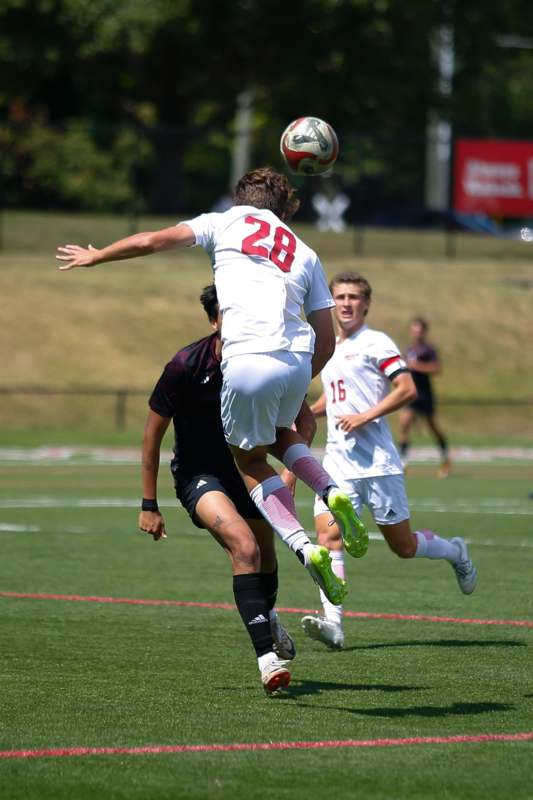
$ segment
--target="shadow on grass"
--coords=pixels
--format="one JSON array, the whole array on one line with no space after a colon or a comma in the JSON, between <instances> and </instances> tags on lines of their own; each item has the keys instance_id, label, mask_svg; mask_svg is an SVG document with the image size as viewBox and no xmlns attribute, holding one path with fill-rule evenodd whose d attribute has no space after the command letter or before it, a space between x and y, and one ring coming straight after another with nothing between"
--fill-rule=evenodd
<instances>
[{"instance_id":1,"label":"shadow on grass","mask_svg":"<svg viewBox=\"0 0 533 800\"><path fill-rule=\"evenodd\" d=\"M333 710L355 715L395 719L409 717L441 718L453 716L470 716L489 713L515 710L515 706L501 703L454 703L449 706L411 706L403 708L352 708L333 706L320 706L321 710ZM297 703L298 707L307 708L318 708L306 703Z\"/></svg>"},{"instance_id":2,"label":"shadow on grass","mask_svg":"<svg viewBox=\"0 0 533 800\"><path fill-rule=\"evenodd\" d=\"M442 639L440 640L428 640L406 641L386 643L379 643L367 645L358 645L343 648L343 652L392 648L411 647L432 647L455 648L494 647L527 647L525 642L513 640L470 640L448 639Z\"/></svg>"},{"instance_id":3,"label":"shadow on grass","mask_svg":"<svg viewBox=\"0 0 533 800\"><path fill-rule=\"evenodd\" d=\"M408 706L404 708L347 708L343 706L320 706L320 710L341 711L347 714L354 714L364 717L384 717L388 719L400 719L404 717L452 717L473 716L477 714L489 714L495 711L513 711L516 707L505 703L453 703L449 706ZM317 708L307 703L298 703L299 708Z\"/></svg>"},{"instance_id":4,"label":"shadow on grass","mask_svg":"<svg viewBox=\"0 0 533 800\"><path fill-rule=\"evenodd\" d=\"M286 696L294 699L299 696L313 695L317 695L327 691L377 691L387 693L396 693L418 691L422 691L428 687L404 685L363 683L357 684L309 680L307 681L297 679L292 681Z\"/></svg>"}]
</instances>

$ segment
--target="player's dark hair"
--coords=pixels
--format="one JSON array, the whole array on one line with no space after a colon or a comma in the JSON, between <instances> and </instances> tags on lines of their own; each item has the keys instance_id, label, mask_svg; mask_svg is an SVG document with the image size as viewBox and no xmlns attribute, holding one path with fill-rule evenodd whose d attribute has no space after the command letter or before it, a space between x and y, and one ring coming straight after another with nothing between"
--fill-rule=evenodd
<instances>
[{"instance_id":1,"label":"player's dark hair","mask_svg":"<svg viewBox=\"0 0 533 800\"><path fill-rule=\"evenodd\" d=\"M429 322L424 318L420 317L416 317L411 320L411 324L416 324L420 325L424 333L428 332L429 326Z\"/></svg>"},{"instance_id":2,"label":"player's dark hair","mask_svg":"<svg viewBox=\"0 0 533 800\"><path fill-rule=\"evenodd\" d=\"M288 220L295 214L299 207L300 203L296 196L296 191L289 182L287 177L266 166L249 171L242 176L235 187L234 198L235 205L249 205L259 209L267 209L271 211L283 220Z\"/></svg>"},{"instance_id":3,"label":"player's dark hair","mask_svg":"<svg viewBox=\"0 0 533 800\"><path fill-rule=\"evenodd\" d=\"M346 272L337 273L331 280L329 286L330 291L333 293L334 288L341 283L355 284L360 287L365 299L370 300L372 295L372 288L368 281L360 274L354 271L348 271Z\"/></svg>"},{"instance_id":4,"label":"player's dark hair","mask_svg":"<svg viewBox=\"0 0 533 800\"><path fill-rule=\"evenodd\" d=\"M200 300L210 322L216 322L219 311L219 307L216 288L214 283L204 287L200 296Z\"/></svg>"}]
</instances>

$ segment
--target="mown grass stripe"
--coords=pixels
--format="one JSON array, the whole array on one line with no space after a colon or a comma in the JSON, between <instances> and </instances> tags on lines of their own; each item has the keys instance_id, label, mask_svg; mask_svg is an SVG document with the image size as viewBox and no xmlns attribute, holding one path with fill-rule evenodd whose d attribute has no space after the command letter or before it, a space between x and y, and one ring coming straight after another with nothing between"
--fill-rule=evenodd
<instances>
[{"instance_id":1,"label":"mown grass stripe","mask_svg":"<svg viewBox=\"0 0 533 800\"><path fill-rule=\"evenodd\" d=\"M170 600L160 599L127 598L104 596L86 596L70 594L24 593L20 592L0 591L0 597L7 599L26 599L105 603L150 606L167 606L227 610L236 611L234 604L224 603ZM397 620L401 621L415 621L460 624L507 626L533 628L533 621L527 620L492 619L483 619L411 614L387 613L379 613L343 610L344 617L351 618ZM303 614L315 613L316 609L292 607L278 607L278 611L286 613Z\"/></svg>"}]
</instances>

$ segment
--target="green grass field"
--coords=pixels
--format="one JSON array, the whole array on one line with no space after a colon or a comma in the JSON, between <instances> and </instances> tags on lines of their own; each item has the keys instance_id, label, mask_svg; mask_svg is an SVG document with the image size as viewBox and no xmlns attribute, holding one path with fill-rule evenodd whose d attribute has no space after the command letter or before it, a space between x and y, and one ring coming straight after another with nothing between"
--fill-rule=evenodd
<instances>
[{"instance_id":1,"label":"green grass field","mask_svg":"<svg viewBox=\"0 0 533 800\"><path fill-rule=\"evenodd\" d=\"M376 538L364 560L348 563L350 590L346 608L354 612L458 618L466 621L451 622L361 617L346 619L346 650L334 654L302 636L298 612L280 615L299 647L288 696L274 699L264 697L253 653L236 612L222 608L18 598L4 593L168 600L212 604L233 602L229 566L223 552L176 507L165 468L160 491L170 538L158 544L137 531L138 467L128 466L5 464L0 467L0 591L2 644L0 750L270 743L421 739L420 743L383 746L127 754L0 759L1 797L6 800L200 799L352 797L394 799L525 800L533 796L533 741L483 741L483 735L533 733L533 592L532 474L523 465L458 465L448 481L436 481L432 467L413 467L408 479L414 525L468 538L481 577L474 596L461 596L449 565L423 560L401 562ZM297 560L280 545L280 608L317 608L317 591ZM302 489L297 498L302 520L311 527L311 494ZM424 737L475 737L479 740L423 744ZM467 620L504 621L500 624L474 624ZM511 625L511 621L529 621L529 626Z\"/></svg>"}]
</instances>

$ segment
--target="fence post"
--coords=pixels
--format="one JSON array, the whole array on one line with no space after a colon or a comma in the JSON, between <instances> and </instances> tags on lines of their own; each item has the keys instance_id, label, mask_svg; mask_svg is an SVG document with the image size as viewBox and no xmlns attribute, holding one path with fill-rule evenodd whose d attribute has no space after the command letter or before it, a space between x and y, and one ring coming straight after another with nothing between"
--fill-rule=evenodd
<instances>
[{"instance_id":1,"label":"fence post","mask_svg":"<svg viewBox=\"0 0 533 800\"><path fill-rule=\"evenodd\" d=\"M121 389L117 390L116 397L115 419L116 425L116 429L120 431L124 430L126 426L126 416L127 406L128 390Z\"/></svg>"}]
</instances>

